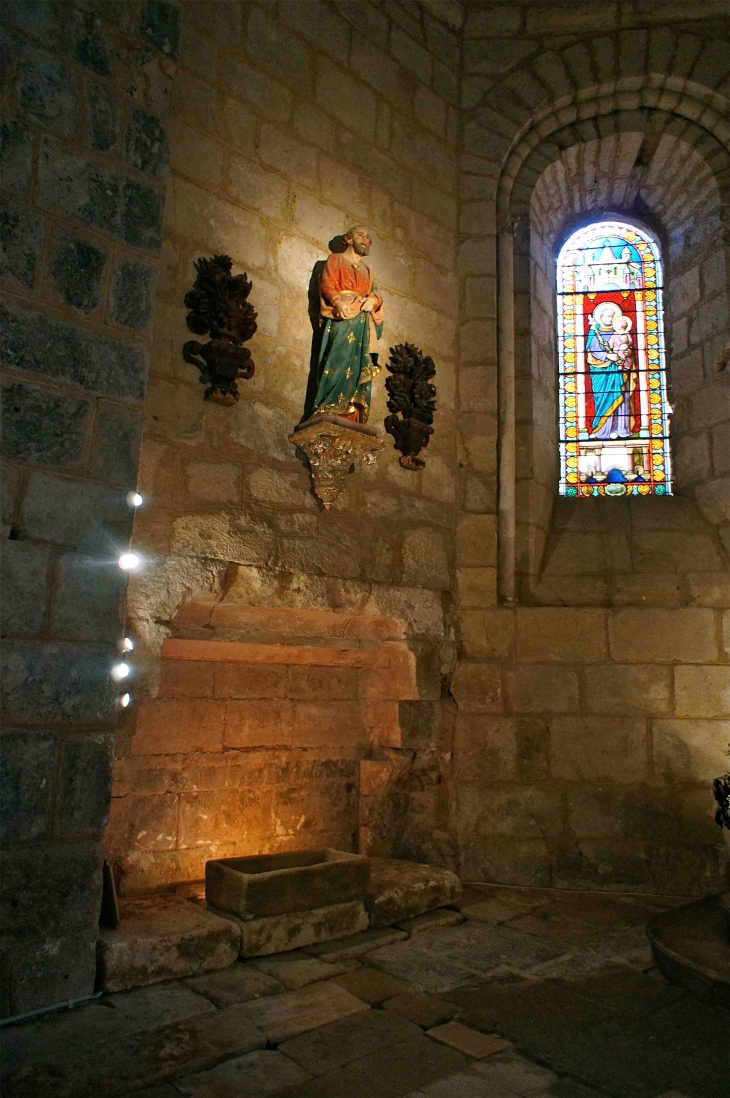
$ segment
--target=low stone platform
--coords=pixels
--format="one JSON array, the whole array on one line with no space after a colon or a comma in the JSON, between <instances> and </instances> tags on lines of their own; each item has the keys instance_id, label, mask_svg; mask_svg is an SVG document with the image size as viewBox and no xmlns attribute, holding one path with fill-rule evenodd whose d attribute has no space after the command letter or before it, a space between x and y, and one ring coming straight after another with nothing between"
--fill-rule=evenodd
<instances>
[{"instance_id":1,"label":"low stone platform","mask_svg":"<svg viewBox=\"0 0 730 1098\"><path fill-rule=\"evenodd\" d=\"M392 925L444 906L456 903L462 894L462 885L455 873L447 869L402 860L371 857L370 862L370 881L365 901L372 927L382 927Z\"/></svg>"},{"instance_id":2,"label":"low stone platform","mask_svg":"<svg viewBox=\"0 0 730 1098\"><path fill-rule=\"evenodd\" d=\"M120 923L116 929L101 929L97 945L98 976L100 989L107 992L117 992L182 977L188 977L229 966L239 955L241 934L234 922L217 916L182 897L172 894L160 894L155 896L122 901L120 907Z\"/></svg>"},{"instance_id":3,"label":"low stone platform","mask_svg":"<svg viewBox=\"0 0 730 1098\"><path fill-rule=\"evenodd\" d=\"M721 901L726 898L714 896L681 906L657 916L648 924L648 932L656 962L668 980L680 984L705 1001L730 1008L730 948L725 921L726 912Z\"/></svg>"}]
</instances>

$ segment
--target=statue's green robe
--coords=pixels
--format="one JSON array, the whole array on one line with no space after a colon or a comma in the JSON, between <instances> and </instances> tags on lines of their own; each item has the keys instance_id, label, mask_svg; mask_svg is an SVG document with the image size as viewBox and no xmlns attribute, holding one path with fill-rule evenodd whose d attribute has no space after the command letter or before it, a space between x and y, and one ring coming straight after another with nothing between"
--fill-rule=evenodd
<instances>
[{"instance_id":1,"label":"statue's green robe","mask_svg":"<svg viewBox=\"0 0 730 1098\"><path fill-rule=\"evenodd\" d=\"M361 303L371 294L377 295L369 269L363 262L357 267L333 253L326 262L320 281L320 342L314 415L327 413L351 416L357 412L361 422L366 422L369 414L372 378L380 371L370 356L371 336L381 337L383 308L381 298L373 312L361 312ZM336 299L344 301L347 312L355 314L345 319L336 319L333 307Z\"/></svg>"}]
</instances>

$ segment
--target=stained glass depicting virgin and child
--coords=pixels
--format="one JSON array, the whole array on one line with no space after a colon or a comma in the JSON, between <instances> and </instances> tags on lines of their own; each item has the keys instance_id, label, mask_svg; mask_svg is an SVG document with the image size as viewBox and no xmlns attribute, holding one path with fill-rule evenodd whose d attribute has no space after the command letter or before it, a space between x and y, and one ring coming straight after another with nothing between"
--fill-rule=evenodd
<instances>
[{"instance_id":1,"label":"stained glass depicting virgin and child","mask_svg":"<svg viewBox=\"0 0 730 1098\"><path fill-rule=\"evenodd\" d=\"M657 244L645 231L621 222L609 221L589 225L571 235L562 248L557 263L560 418L561 494L576 496L669 494L671 490L669 456L669 407L666 395L661 266Z\"/></svg>"}]
</instances>

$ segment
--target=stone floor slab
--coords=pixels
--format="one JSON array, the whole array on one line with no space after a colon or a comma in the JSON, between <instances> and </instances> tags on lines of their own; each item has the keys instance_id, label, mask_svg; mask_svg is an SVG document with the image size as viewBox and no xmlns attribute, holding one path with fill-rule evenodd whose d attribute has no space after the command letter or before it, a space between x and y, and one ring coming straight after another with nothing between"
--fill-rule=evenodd
<instances>
[{"instance_id":1,"label":"stone floor slab","mask_svg":"<svg viewBox=\"0 0 730 1098\"><path fill-rule=\"evenodd\" d=\"M444 907L398 922L396 927L406 932L411 936L422 931L436 929L440 927L459 925L464 921L464 915L454 909Z\"/></svg>"},{"instance_id":2,"label":"stone floor slab","mask_svg":"<svg viewBox=\"0 0 730 1098\"><path fill-rule=\"evenodd\" d=\"M516 970L528 972L537 965L545 963L567 953L564 945L505 927L496 927L468 921L460 926L425 932L417 936L412 945L412 949L464 967L474 972L483 974L505 964Z\"/></svg>"},{"instance_id":3,"label":"stone floor slab","mask_svg":"<svg viewBox=\"0 0 730 1098\"><path fill-rule=\"evenodd\" d=\"M176 983L154 985L112 995L107 998L106 1002L118 1011L138 1029L154 1029L177 1022L195 1015L215 1010L212 1003L191 989Z\"/></svg>"},{"instance_id":4,"label":"stone floor slab","mask_svg":"<svg viewBox=\"0 0 730 1098\"><path fill-rule=\"evenodd\" d=\"M437 1044L420 1034L360 1058L344 1067L320 1076L305 1084L283 1090L276 1098L377 1098L398 1098L435 1080L464 1070L468 1063L467 1058L452 1050Z\"/></svg>"},{"instance_id":5,"label":"stone floor slab","mask_svg":"<svg viewBox=\"0 0 730 1098\"><path fill-rule=\"evenodd\" d=\"M465 918L494 925L498 925L527 914L541 906L539 902L507 899L496 896L488 896L470 904L461 906L460 911Z\"/></svg>"},{"instance_id":6,"label":"stone floor slab","mask_svg":"<svg viewBox=\"0 0 730 1098\"><path fill-rule=\"evenodd\" d=\"M385 1009L401 1015L425 1030L430 1029L453 1019L457 1012L457 1008L444 1000L417 990L412 989L382 1003Z\"/></svg>"},{"instance_id":7,"label":"stone floor slab","mask_svg":"<svg viewBox=\"0 0 730 1098\"><path fill-rule=\"evenodd\" d=\"M121 1040L134 1032L137 1027L121 1013L106 1004L92 1003L67 1011L61 1011L41 1019L0 1028L0 1062L5 1073L23 1061L43 1056L49 1058L59 1055L66 1058L82 1052L90 1047L100 1047L109 1042Z\"/></svg>"},{"instance_id":8,"label":"stone floor slab","mask_svg":"<svg viewBox=\"0 0 730 1098\"><path fill-rule=\"evenodd\" d=\"M376 949L408 939L407 932L393 928L368 929L350 937L308 946L302 951L330 963L336 963L346 959L351 959L361 957Z\"/></svg>"},{"instance_id":9,"label":"stone floor slab","mask_svg":"<svg viewBox=\"0 0 730 1098\"><path fill-rule=\"evenodd\" d=\"M370 1010L288 1040L279 1046L279 1050L299 1064L305 1071L314 1076L326 1074L388 1046L396 1045L410 1037L419 1035L418 1027L403 1017L379 1010Z\"/></svg>"},{"instance_id":10,"label":"stone floor slab","mask_svg":"<svg viewBox=\"0 0 730 1098\"><path fill-rule=\"evenodd\" d=\"M372 1006L379 1006L386 1000L410 990L409 985L393 976L370 967L366 967L360 970L336 977L333 982L337 984L356 997Z\"/></svg>"},{"instance_id":11,"label":"stone floor slab","mask_svg":"<svg viewBox=\"0 0 730 1098\"><path fill-rule=\"evenodd\" d=\"M476 1060L480 1060L502 1051L507 1048L508 1042L499 1037L483 1033L454 1020L429 1029L426 1035L439 1043L455 1049Z\"/></svg>"},{"instance_id":12,"label":"stone floor slab","mask_svg":"<svg viewBox=\"0 0 730 1098\"><path fill-rule=\"evenodd\" d=\"M496 1089L502 1087L520 1097L525 1098L549 1087L557 1081L558 1077L554 1072L519 1055L506 1053L501 1056L482 1061L475 1066L475 1070L481 1075Z\"/></svg>"},{"instance_id":13,"label":"stone floor slab","mask_svg":"<svg viewBox=\"0 0 730 1098\"><path fill-rule=\"evenodd\" d=\"M368 963L404 981L412 987L430 994L439 994L462 986L474 980L475 976L474 971L429 954L414 949L409 942L401 942L372 952L367 956Z\"/></svg>"},{"instance_id":14,"label":"stone floor slab","mask_svg":"<svg viewBox=\"0 0 730 1098\"><path fill-rule=\"evenodd\" d=\"M291 954L276 954L269 957L258 959L254 964L257 969L280 982L287 990L294 990L312 983L329 979L347 972L344 966L323 961L319 958L308 956L297 951Z\"/></svg>"},{"instance_id":15,"label":"stone floor slab","mask_svg":"<svg viewBox=\"0 0 730 1098\"><path fill-rule=\"evenodd\" d=\"M249 964L237 962L227 968L183 981L185 985L197 993L204 996L219 1007L247 1002L265 996L277 994L285 989L283 983Z\"/></svg>"},{"instance_id":16,"label":"stone floor slab","mask_svg":"<svg viewBox=\"0 0 730 1098\"><path fill-rule=\"evenodd\" d=\"M260 1050L225 1062L207 1071L177 1079L175 1085L180 1092L193 1098L255 1098L275 1092L286 1086L305 1082L309 1077L301 1068L279 1052Z\"/></svg>"},{"instance_id":17,"label":"stone floor slab","mask_svg":"<svg viewBox=\"0 0 730 1098\"><path fill-rule=\"evenodd\" d=\"M510 920L504 925L512 929L525 933L558 941L571 942L595 936L597 929L596 925L545 906L538 909L528 914L519 916Z\"/></svg>"},{"instance_id":18,"label":"stone floor slab","mask_svg":"<svg viewBox=\"0 0 730 1098\"><path fill-rule=\"evenodd\" d=\"M496 1088L489 1082L472 1071L459 1073L437 1081L428 1085L409 1098L462 1098L516 1098L514 1092L500 1088Z\"/></svg>"},{"instance_id":19,"label":"stone floor slab","mask_svg":"<svg viewBox=\"0 0 730 1098\"><path fill-rule=\"evenodd\" d=\"M264 1032L271 1043L277 1044L297 1035L369 1009L367 1005L333 982L311 984L306 987L279 995L259 999L243 1007L251 1021Z\"/></svg>"}]
</instances>

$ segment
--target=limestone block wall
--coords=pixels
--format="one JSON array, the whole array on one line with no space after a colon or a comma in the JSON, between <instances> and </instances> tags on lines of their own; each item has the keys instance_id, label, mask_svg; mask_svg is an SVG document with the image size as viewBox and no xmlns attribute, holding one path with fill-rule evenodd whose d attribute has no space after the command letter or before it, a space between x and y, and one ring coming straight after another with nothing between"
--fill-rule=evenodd
<instances>
[{"instance_id":1,"label":"limestone block wall","mask_svg":"<svg viewBox=\"0 0 730 1098\"><path fill-rule=\"evenodd\" d=\"M725 848L715 823L710 784L721 768L730 725L730 643L728 613L708 608L643 609L523 607L464 611L463 655L451 687L458 706L454 752L457 834L463 879L568 888L706 893L721 887L725 872Z\"/></svg>"},{"instance_id":2,"label":"limestone block wall","mask_svg":"<svg viewBox=\"0 0 730 1098\"><path fill-rule=\"evenodd\" d=\"M3 302L0 306L0 359L3 367L2 624L3 633L2 835L2 1014L21 1013L93 993L101 884L101 837L107 820L117 692L108 676L123 629L123 575L115 563L130 541L132 513L125 496L136 485L168 150L164 124L177 45L177 11L159 0L140 3L3 3L3 109L0 165Z\"/></svg>"},{"instance_id":3,"label":"limestone block wall","mask_svg":"<svg viewBox=\"0 0 730 1098\"><path fill-rule=\"evenodd\" d=\"M720 620L729 603L728 557L723 542L722 440L714 458L712 428L726 421L727 275L718 227L727 224L728 104L730 60L727 12L721 5L682 6L494 5L469 5L463 33L460 256L460 349L457 414L460 443L456 536L461 657L451 687L458 706L454 755L457 833L462 872L466 879L553 883L569 887L671 887L689 893L720 886L728 873L711 816L710 776L723 770L728 726L727 652L720 645ZM567 231L592 217L624 211L655 229L664 250L668 286L669 364L675 410L676 497L635 508L608 499L597 507L558 498L554 452L557 358L554 342L554 259ZM695 618L704 625L704 651L679 646ZM489 394L475 427L474 390ZM544 608L510 606L512 596ZM634 631L638 642L629 646L623 629ZM686 267L689 292L679 288Z\"/></svg>"},{"instance_id":4,"label":"limestone block wall","mask_svg":"<svg viewBox=\"0 0 730 1098\"><path fill-rule=\"evenodd\" d=\"M175 621L176 636L164 642L159 693L140 705L136 720L120 730L106 851L124 895L204 877L207 859L324 846L379 854L383 829L390 821L383 797L410 759L403 747L399 716L400 701L417 699L414 658L404 642L402 628L393 620L335 614L329 611L296 611L209 603L188 603Z\"/></svg>"},{"instance_id":5,"label":"limestone block wall","mask_svg":"<svg viewBox=\"0 0 730 1098\"><path fill-rule=\"evenodd\" d=\"M171 164L139 487L147 502L135 517L134 548L145 560L130 589L129 626L145 662L146 687L154 692L160 647L180 606L191 598L207 595L231 603L392 615L405 626L416 660L423 703L441 705L443 679L453 664L454 385L457 284L455 265L458 40L440 5L286 3L198 3L182 6L181 52L168 126ZM369 262L387 303L380 362L394 344L408 339L435 357L439 410L423 473L402 470L390 442L374 468L358 468L339 504L325 513L312 495L308 472L286 438L302 415L312 343L308 293L314 265L328 255L328 241L357 221L369 226L374 240ZM241 401L233 410L205 403L197 371L182 360L181 347L189 337L183 298L193 281L195 257L223 252L251 277L259 330L250 345L257 371L252 381L240 383ZM381 427L386 410L383 379L376 380L370 422ZM441 797L441 765L427 768L434 797ZM421 855L434 841L425 825Z\"/></svg>"}]
</instances>

